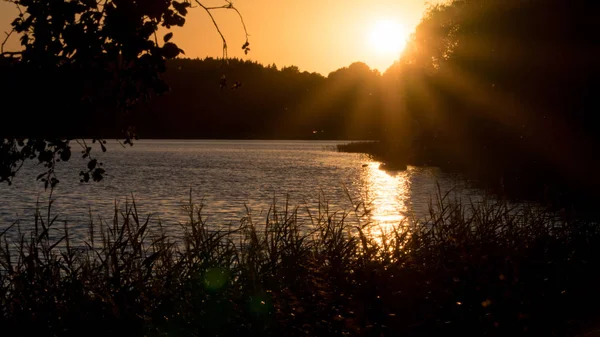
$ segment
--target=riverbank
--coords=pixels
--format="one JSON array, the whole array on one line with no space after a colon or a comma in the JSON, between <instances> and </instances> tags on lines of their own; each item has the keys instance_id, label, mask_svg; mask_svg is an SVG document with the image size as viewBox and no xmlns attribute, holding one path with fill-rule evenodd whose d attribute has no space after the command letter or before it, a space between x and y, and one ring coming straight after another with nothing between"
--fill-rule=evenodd
<instances>
[{"instance_id":1,"label":"riverbank","mask_svg":"<svg viewBox=\"0 0 600 337\"><path fill-rule=\"evenodd\" d=\"M349 336L441 336L458 334L464 336L576 336L595 328L600 312L595 304L600 298L600 227L595 223L564 218L533 208L514 209L506 204L457 204L440 195L433 201L429 217L411 227L385 228L385 235L370 235L368 227L358 228L347 223L343 214L328 212L326 202L309 222L299 222L299 208L272 209L266 218L245 217L229 228L212 226L204 221L202 205L187 205L188 221L182 224L180 234L169 233L157 222L138 214L134 204L116 212L110 223L89 222L86 244L76 246L70 238L67 225L45 211L32 220L32 233L22 233L25 223L2 228L0 240L0 323L5 334L15 336L104 336L108 335L147 336ZM358 203L353 211L355 216L363 216L369 209Z\"/></svg>"},{"instance_id":2,"label":"riverbank","mask_svg":"<svg viewBox=\"0 0 600 337\"><path fill-rule=\"evenodd\" d=\"M416 151L412 149L398 145L394 146L380 141L358 141L340 145L336 148L341 152L363 153L382 163L382 168L389 170L404 170L408 165L421 166L435 166L446 172L452 172L461 174L474 185L484 190L491 191L500 197L516 201L536 201L554 210L562 209L573 214L578 217L598 220L596 205L600 200L597 193L597 179L592 173L593 169L589 169L589 176L580 176L566 173L550 163L545 163L539 160L531 161L523 155L515 153L504 158L490 157L490 154L483 152L475 154L471 153L471 158L465 158L465 154L450 146L446 148L432 148Z\"/></svg>"}]
</instances>

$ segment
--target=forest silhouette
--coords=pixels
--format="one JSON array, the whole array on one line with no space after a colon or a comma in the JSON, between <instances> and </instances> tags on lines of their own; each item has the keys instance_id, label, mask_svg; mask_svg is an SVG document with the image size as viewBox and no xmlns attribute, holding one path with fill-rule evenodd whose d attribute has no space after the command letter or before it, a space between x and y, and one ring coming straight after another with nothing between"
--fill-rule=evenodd
<instances>
[{"instance_id":1,"label":"forest silhouette","mask_svg":"<svg viewBox=\"0 0 600 337\"><path fill-rule=\"evenodd\" d=\"M363 63L356 63L331 73L328 78L316 73L301 72L294 66L279 68L275 65L264 66L254 62L232 59L225 64L222 60L208 58L203 60L191 60L179 59L170 61L165 80L171 87L172 92L139 107L147 117L142 120L139 133L143 138L212 138L295 139L372 139L377 136L380 125L377 121L379 112L381 81L381 75Z\"/></svg>"}]
</instances>

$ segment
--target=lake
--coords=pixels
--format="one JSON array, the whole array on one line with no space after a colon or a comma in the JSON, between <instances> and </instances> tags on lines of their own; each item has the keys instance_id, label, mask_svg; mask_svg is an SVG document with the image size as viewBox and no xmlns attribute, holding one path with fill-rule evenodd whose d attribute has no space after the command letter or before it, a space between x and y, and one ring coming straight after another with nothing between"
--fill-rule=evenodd
<instances>
[{"instance_id":1,"label":"lake","mask_svg":"<svg viewBox=\"0 0 600 337\"><path fill-rule=\"evenodd\" d=\"M436 196L438 184L442 192L451 191L454 198L479 199L484 195L481 191L468 187L464 180L434 168L410 167L403 171L386 171L379 168L379 163L365 155L336 152L335 145L345 142L332 141L143 140L125 148L114 142L109 142L107 153L101 153L99 148L94 150L107 172L102 182L80 183L78 174L88 163L78 156L77 143L72 143L73 157L69 163L59 163L57 174L60 182L52 194L53 203L52 211L75 232L84 235L91 213L95 220L111 220L115 205L122 210L124 204L134 198L140 215L150 214L167 226L186 220L182 207L189 201L190 193L194 202L203 204L206 221L215 226L239 222L249 211L255 220L264 220L269 209L274 204L282 208L287 200L292 207L300 207L300 214L306 214L306 209L317 212L319 203L327 205L330 213L350 211L362 201L370 211L369 216L359 219L350 215L348 221L372 222L387 227L398 225L405 220L426 217L430 200ZM18 174L12 186L0 185L0 229L16 221L25 227L31 225L37 200L46 208L50 194L35 178L45 168L29 162Z\"/></svg>"}]
</instances>

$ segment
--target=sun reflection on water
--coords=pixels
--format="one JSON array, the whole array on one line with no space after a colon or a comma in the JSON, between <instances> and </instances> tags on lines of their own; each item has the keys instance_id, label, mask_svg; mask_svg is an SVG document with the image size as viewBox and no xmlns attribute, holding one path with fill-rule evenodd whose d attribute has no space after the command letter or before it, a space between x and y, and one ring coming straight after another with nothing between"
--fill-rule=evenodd
<instances>
[{"instance_id":1,"label":"sun reflection on water","mask_svg":"<svg viewBox=\"0 0 600 337\"><path fill-rule=\"evenodd\" d=\"M380 162L371 162L366 166L361 180L364 185L364 197L367 203L367 207L370 211L370 222L371 226L368 226L370 233L374 239L379 240L382 233L389 233L395 229L400 229L407 224L409 213L410 187L409 173L407 170L401 171L387 171L380 168Z\"/></svg>"}]
</instances>

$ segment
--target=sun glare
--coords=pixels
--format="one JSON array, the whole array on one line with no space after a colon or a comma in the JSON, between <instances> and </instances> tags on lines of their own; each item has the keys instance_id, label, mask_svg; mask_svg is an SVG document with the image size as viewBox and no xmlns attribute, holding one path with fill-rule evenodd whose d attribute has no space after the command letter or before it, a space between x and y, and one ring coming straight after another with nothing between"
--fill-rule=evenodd
<instances>
[{"instance_id":1,"label":"sun glare","mask_svg":"<svg viewBox=\"0 0 600 337\"><path fill-rule=\"evenodd\" d=\"M378 20L371 28L369 36L369 43L376 53L383 55L390 56L390 55L397 56L401 53L407 43L407 39L409 34L406 28L401 24L393 20Z\"/></svg>"}]
</instances>

